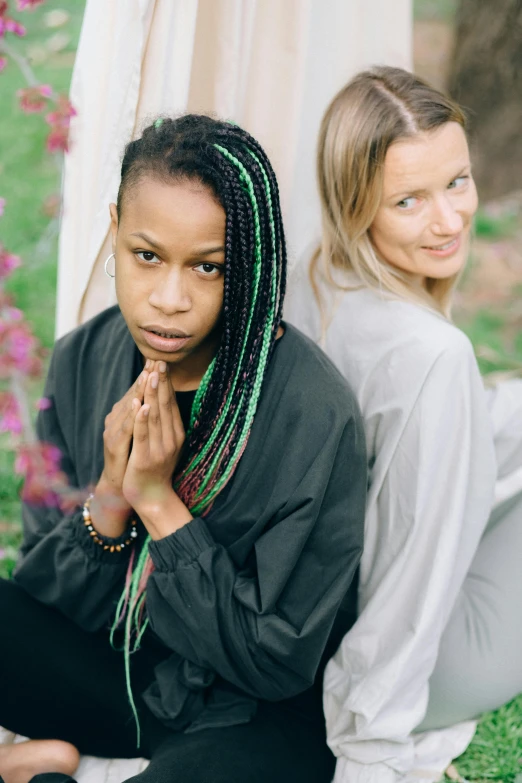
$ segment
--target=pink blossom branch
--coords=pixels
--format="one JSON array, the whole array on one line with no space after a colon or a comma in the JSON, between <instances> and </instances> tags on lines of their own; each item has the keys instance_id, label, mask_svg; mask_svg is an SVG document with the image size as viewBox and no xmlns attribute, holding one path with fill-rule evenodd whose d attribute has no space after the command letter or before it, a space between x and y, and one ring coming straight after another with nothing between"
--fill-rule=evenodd
<instances>
[{"instance_id":1,"label":"pink blossom branch","mask_svg":"<svg viewBox=\"0 0 522 783\"><path fill-rule=\"evenodd\" d=\"M5 38L0 38L0 52L6 54L10 59L16 63L22 73L27 84L31 87L38 85L38 81L36 78L27 58L17 52L15 47L12 46Z\"/></svg>"},{"instance_id":2,"label":"pink blossom branch","mask_svg":"<svg viewBox=\"0 0 522 783\"><path fill-rule=\"evenodd\" d=\"M15 471L24 476L23 498L29 502L75 506L84 496L84 492L70 487L60 467L61 454L55 446L38 441L33 426L28 390L28 380L41 375L43 351L21 311L15 307L4 289L4 280L21 264L21 260L0 244L0 385L0 431L9 432L15 440L17 453ZM70 120L76 113L67 97L57 94L50 85L40 85L27 58L19 53L6 39L6 33L23 36L26 32L21 24L7 15L9 9L7 0L0 0L0 72L10 60L17 65L28 86L18 92L21 111L28 113L40 113L46 110L50 101L53 110L44 116L50 128L46 146L50 153L68 151ZM31 9L41 4L44 0L18 0L18 10ZM53 155L60 174L62 170L63 155ZM42 399L38 407L44 411L52 402ZM0 197L0 216L4 213L5 200ZM50 241L49 230L39 243ZM56 230L57 220L52 229Z\"/></svg>"}]
</instances>

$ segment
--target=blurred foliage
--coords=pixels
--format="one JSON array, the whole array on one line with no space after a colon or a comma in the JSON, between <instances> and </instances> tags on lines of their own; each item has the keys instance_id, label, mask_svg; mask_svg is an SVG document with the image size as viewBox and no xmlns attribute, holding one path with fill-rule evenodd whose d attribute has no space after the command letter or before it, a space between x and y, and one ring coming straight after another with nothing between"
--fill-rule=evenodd
<instances>
[{"instance_id":1,"label":"blurred foliage","mask_svg":"<svg viewBox=\"0 0 522 783\"><path fill-rule=\"evenodd\" d=\"M438 21L451 22L455 16L458 0L413 0L413 10L415 20L432 21Z\"/></svg>"},{"instance_id":2,"label":"blurred foliage","mask_svg":"<svg viewBox=\"0 0 522 783\"><path fill-rule=\"evenodd\" d=\"M45 139L49 129L41 115L26 115L19 110L16 91L27 85L15 62L10 61L0 76L0 105L2 109L2 119L0 123L0 195L8 200L1 226L2 243L14 253L22 257L25 266L14 275L8 287L16 296L18 306L26 312L43 344L49 347L53 344L56 280L56 231L49 230L49 216L45 214L44 203L47 197L58 191L60 186L60 174L54 157L45 153ZM27 26L27 35L20 39L10 39L10 45L19 52L28 54L34 73L41 84L50 83L58 93L68 93L75 53L79 36L85 0L47 2L33 10L16 15ZM50 11L61 9L64 4L69 20L59 28L49 27Z\"/></svg>"},{"instance_id":3,"label":"blurred foliage","mask_svg":"<svg viewBox=\"0 0 522 783\"><path fill-rule=\"evenodd\" d=\"M519 226L519 218L514 212L495 215L489 213L485 210L479 209L475 218L474 224L475 236L482 238L491 239L491 240L510 237L514 235Z\"/></svg>"}]
</instances>

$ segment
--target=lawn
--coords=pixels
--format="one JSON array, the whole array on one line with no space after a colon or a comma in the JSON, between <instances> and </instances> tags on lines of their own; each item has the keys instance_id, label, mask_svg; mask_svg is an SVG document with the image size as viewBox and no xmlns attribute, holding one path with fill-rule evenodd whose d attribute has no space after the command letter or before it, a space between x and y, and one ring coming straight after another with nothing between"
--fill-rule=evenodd
<instances>
[{"instance_id":1,"label":"lawn","mask_svg":"<svg viewBox=\"0 0 522 783\"><path fill-rule=\"evenodd\" d=\"M16 106L15 91L26 84L12 62L0 76L0 195L7 199L6 213L0 222L0 238L4 245L24 259L24 267L13 275L9 288L33 325L35 332L49 350L53 343L56 280L57 224L47 217L44 202L59 189L59 172L56 160L42 152L46 129L39 115L23 115ZM522 282L522 262L519 249L522 245L522 205L514 199L488 206L478 216L472 258L458 298L455 318L473 340L483 372L504 373L522 368L521 309L517 302ZM456 763L459 774L475 783L490 781L513 783L522 770L522 701L521 697L497 712L484 716L474 741L467 752ZM23 17L29 31L23 49L28 45L38 81L52 84L57 91L67 91L81 23L84 0L68 0L62 4L69 17L67 23L57 28L49 26L49 11L62 7L49 0L42 7ZM0 576L7 577L11 574L20 540L19 482L13 474L13 455L6 435L0 441ZM416 13L425 18L441 13L449 19L455 5L454 0L416 0ZM42 382L38 382L33 391L35 397L41 393Z\"/></svg>"}]
</instances>

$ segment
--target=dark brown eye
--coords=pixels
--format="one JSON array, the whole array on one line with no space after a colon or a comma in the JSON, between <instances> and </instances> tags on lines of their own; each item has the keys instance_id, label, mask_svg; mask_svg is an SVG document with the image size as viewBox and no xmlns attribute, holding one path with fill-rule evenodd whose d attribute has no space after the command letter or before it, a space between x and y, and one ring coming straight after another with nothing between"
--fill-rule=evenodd
<instances>
[{"instance_id":1,"label":"dark brown eye","mask_svg":"<svg viewBox=\"0 0 522 783\"><path fill-rule=\"evenodd\" d=\"M213 264L207 263L196 265L195 269L196 269L205 276L212 277L216 277L220 271L220 267Z\"/></svg>"},{"instance_id":2,"label":"dark brown eye","mask_svg":"<svg viewBox=\"0 0 522 783\"><path fill-rule=\"evenodd\" d=\"M146 262L150 263L154 261L155 258L157 262L157 259L156 255L153 252L149 251L140 251L135 254L140 258L140 259Z\"/></svg>"}]
</instances>

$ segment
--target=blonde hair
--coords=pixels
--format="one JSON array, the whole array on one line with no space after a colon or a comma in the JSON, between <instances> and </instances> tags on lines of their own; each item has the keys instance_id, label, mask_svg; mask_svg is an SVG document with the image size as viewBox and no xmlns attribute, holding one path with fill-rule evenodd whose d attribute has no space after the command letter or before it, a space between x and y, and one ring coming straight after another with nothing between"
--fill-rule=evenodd
<instances>
[{"instance_id":1,"label":"blonde hair","mask_svg":"<svg viewBox=\"0 0 522 783\"><path fill-rule=\"evenodd\" d=\"M452 292L459 275L444 279L428 279L425 290L413 285L410 276L378 256L368 235L381 201L385 157L390 146L399 140L412 138L421 132L434 130L449 122L456 122L466 129L466 118L461 108L450 99L412 74L401 69L381 66L359 73L332 100L322 120L318 145L317 170L322 209L322 241L311 262L310 275L316 296L320 302L317 280L320 263L327 282L336 288L347 289L334 276L334 270L353 271L362 283L370 288L425 305L449 318Z\"/></svg>"}]
</instances>

